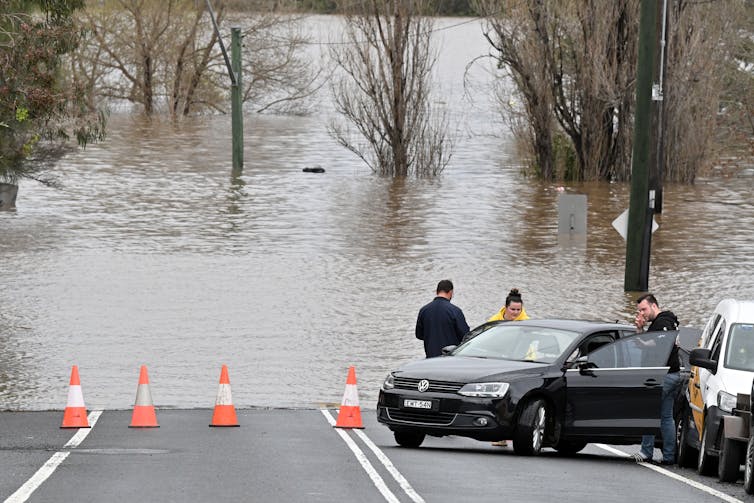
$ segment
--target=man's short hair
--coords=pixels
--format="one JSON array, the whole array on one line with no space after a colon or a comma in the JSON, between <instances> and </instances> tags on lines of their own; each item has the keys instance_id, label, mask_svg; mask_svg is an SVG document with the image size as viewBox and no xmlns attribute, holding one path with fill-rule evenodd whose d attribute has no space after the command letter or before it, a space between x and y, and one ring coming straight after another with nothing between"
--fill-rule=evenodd
<instances>
[{"instance_id":1,"label":"man's short hair","mask_svg":"<svg viewBox=\"0 0 754 503\"><path fill-rule=\"evenodd\" d=\"M639 297L636 302L638 304L645 300L650 304L659 305L654 295L650 293L648 293Z\"/></svg>"},{"instance_id":2,"label":"man's short hair","mask_svg":"<svg viewBox=\"0 0 754 503\"><path fill-rule=\"evenodd\" d=\"M453 284L451 280L442 280L438 283L436 292L438 293L443 292L450 292L454 289Z\"/></svg>"}]
</instances>

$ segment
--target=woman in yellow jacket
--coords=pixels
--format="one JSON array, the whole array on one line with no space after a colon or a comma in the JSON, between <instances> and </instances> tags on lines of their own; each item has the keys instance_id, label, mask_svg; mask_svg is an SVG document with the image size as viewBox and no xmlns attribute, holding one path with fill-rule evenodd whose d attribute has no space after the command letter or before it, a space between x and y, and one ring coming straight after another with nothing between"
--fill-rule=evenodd
<instances>
[{"instance_id":1,"label":"woman in yellow jacket","mask_svg":"<svg viewBox=\"0 0 754 503\"><path fill-rule=\"evenodd\" d=\"M505 304L498 312L487 320L488 321L504 320L505 321L519 321L529 319L529 318L523 306L522 296L517 288L512 288L507 297L506 296Z\"/></svg>"},{"instance_id":2,"label":"woman in yellow jacket","mask_svg":"<svg viewBox=\"0 0 754 503\"><path fill-rule=\"evenodd\" d=\"M512 288L505 300L505 305L494 315L486 321L495 321L499 320L510 321L519 321L529 319L523 306L522 296L517 288ZM508 446L506 439L501 441L493 442L492 445L502 447Z\"/></svg>"}]
</instances>

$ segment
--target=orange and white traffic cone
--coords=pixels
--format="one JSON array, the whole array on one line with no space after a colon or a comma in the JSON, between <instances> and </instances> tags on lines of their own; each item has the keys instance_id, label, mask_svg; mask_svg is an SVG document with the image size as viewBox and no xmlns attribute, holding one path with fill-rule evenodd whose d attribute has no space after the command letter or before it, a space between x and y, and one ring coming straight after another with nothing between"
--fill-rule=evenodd
<instances>
[{"instance_id":1,"label":"orange and white traffic cone","mask_svg":"<svg viewBox=\"0 0 754 503\"><path fill-rule=\"evenodd\" d=\"M357 428L362 429L364 428L361 417L355 373L355 369L352 365L349 369L345 390L335 427L340 428Z\"/></svg>"},{"instance_id":2,"label":"orange and white traffic cone","mask_svg":"<svg viewBox=\"0 0 754 503\"><path fill-rule=\"evenodd\" d=\"M232 402L232 397L227 366L222 364L221 373L215 407L210 427L235 427L240 426L238 422L236 412Z\"/></svg>"},{"instance_id":3,"label":"orange and white traffic cone","mask_svg":"<svg viewBox=\"0 0 754 503\"><path fill-rule=\"evenodd\" d=\"M128 426L131 428L154 428L159 427L156 417L155 409L153 405L151 394L149 388L149 380L146 366L142 365L140 371L139 383L138 383L136 399L133 411L131 424Z\"/></svg>"},{"instance_id":4,"label":"orange and white traffic cone","mask_svg":"<svg viewBox=\"0 0 754 503\"><path fill-rule=\"evenodd\" d=\"M88 421L86 407L84 401L78 370L78 368L75 364L72 369L66 407L64 413L64 417L60 428L90 428Z\"/></svg>"}]
</instances>

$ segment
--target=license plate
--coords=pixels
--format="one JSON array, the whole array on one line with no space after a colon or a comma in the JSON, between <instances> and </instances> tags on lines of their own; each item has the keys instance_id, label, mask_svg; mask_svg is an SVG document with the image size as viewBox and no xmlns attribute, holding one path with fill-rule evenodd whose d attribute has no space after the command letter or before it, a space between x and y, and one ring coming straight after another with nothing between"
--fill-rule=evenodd
<instances>
[{"instance_id":1,"label":"license plate","mask_svg":"<svg viewBox=\"0 0 754 503\"><path fill-rule=\"evenodd\" d=\"M404 407L409 408L432 409L432 400L420 400L404 399L403 404Z\"/></svg>"}]
</instances>

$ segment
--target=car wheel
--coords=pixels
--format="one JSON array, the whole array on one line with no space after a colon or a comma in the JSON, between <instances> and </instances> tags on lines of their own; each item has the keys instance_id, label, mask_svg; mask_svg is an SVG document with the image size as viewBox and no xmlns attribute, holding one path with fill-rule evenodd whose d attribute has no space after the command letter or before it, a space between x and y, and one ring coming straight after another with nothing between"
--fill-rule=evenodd
<instances>
[{"instance_id":1,"label":"car wheel","mask_svg":"<svg viewBox=\"0 0 754 503\"><path fill-rule=\"evenodd\" d=\"M749 438L747 445L745 460L744 481L744 488L747 494L754 494L754 436Z\"/></svg>"},{"instance_id":2,"label":"car wheel","mask_svg":"<svg viewBox=\"0 0 754 503\"><path fill-rule=\"evenodd\" d=\"M561 439L554 447L558 453L565 456L569 456L578 453L586 447L587 442L577 441L565 441Z\"/></svg>"},{"instance_id":3,"label":"car wheel","mask_svg":"<svg viewBox=\"0 0 754 503\"><path fill-rule=\"evenodd\" d=\"M734 482L738 479L742 450L742 444L736 441L727 438L723 438L718 463L718 477L720 482Z\"/></svg>"},{"instance_id":4,"label":"car wheel","mask_svg":"<svg viewBox=\"0 0 754 503\"><path fill-rule=\"evenodd\" d=\"M709 438L710 436L706 420L702 433L701 444L699 450L697 464L697 470L699 474L706 475L713 475L716 467L715 463L717 460L708 453L708 446L713 443L713 440Z\"/></svg>"},{"instance_id":5,"label":"car wheel","mask_svg":"<svg viewBox=\"0 0 754 503\"><path fill-rule=\"evenodd\" d=\"M528 402L525 406L519 418L518 424L513 436L513 445L515 453L521 455L537 455L541 450L545 437L547 418L547 411L545 401L538 399Z\"/></svg>"},{"instance_id":6,"label":"car wheel","mask_svg":"<svg viewBox=\"0 0 754 503\"><path fill-rule=\"evenodd\" d=\"M696 451L689 443L689 422L690 418L687 410L681 416L678 426L677 460L679 467L692 468L696 465L698 455Z\"/></svg>"},{"instance_id":7,"label":"car wheel","mask_svg":"<svg viewBox=\"0 0 754 503\"><path fill-rule=\"evenodd\" d=\"M425 434L421 432L413 431L394 431L394 437L397 444L403 447L415 448L420 446L423 442L425 438Z\"/></svg>"}]
</instances>

